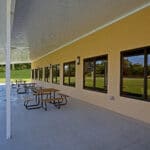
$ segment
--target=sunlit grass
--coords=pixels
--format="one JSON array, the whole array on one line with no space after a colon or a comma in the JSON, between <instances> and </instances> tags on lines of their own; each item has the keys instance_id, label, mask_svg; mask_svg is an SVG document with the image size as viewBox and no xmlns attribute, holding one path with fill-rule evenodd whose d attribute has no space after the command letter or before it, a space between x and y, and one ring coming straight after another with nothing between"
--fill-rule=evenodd
<instances>
[{"instance_id":1,"label":"sunlit grass","mask_svg":"<svg viewBox=\"0 0 150 150\"><path fill-rule=\"evenodd\" d=\"M139 94L143 94L144 92L144 79L140 78L123 78L123 91L125 92ZM23 70L15 70L11 71L11 82L15 82L17 80L22 80L27 82L31 82L31 70L29 69L25 69ZM99 88L104 88L104 78L102 77L96 77L96 87ZM85 86L88 87L93 87L93 81L92 77L86 77L85 80ZM5 74L4 72L0 72L0 83L5 83ZM70 84L75 84L75 77L71 77L70 80ZM150 95L150 79L148 79L148 95ZM68 84L68 81L69 83L68 77L65 77L64 83ZM57 80L59 84L60 81L60 78L58 76ZM115 84L114 87L115 89Z\"/></svg>"},{"instance_id":2,"label":"sunlit grass","mask_svg":"<svg viewBox=\"0 0 150 150\"><path fill-rule=\"evenodd\" d=\"M142 94L143 96L144 92L144 79L140 78L124 78L123 81L123 91L125 92L137 94ZM150 94L150 79L148 79L147 86L147 90L149 96Z\"/></svg>"},{"instance_id":3,"label":"sunlit grass","mask_svg":"<svg viewBox=\"0 0 150 150\"><path fill-rule=\"evenodd\" d=\"M31 70L29 69L25 69L23 70L12 70L11 73L11 82L15 82L17 80L22 80L27 82L31 82ZM4 83L5 81L5 72L0 72L0 83Z\"/></svg>"},{"instance_id":4,"label":"sunlit grass","mask_svg":"<svg viewBox=\"0 0 150 150\"><path fill-rule=\"evenodd\" d=\"M104 88L104 78L102 77L96 77L95 83L95 87L98 88ZM94 82L92 77L86 77L85 80L85 86L88 87L93 87L94 86Z\"/></svg>"}]
</instances>

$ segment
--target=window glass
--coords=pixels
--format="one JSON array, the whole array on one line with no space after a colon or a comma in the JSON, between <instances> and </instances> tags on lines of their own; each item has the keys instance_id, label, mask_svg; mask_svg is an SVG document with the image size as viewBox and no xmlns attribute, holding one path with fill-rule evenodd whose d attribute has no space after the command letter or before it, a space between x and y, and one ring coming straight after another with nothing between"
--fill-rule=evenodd
<instances>
[{"instance_id":1,"label":"window glass","mask_svg":"<svg viewBox=\"0 0 150 150\"><path fill-rule=\"evenodd\" d=\"M35 78L37 81L38 77L38 69L35 69Z\"/></svg>"},{"instance_id":2,"label":"window glass","mask_svg":"<svg viewBox=\"0 0 150 150\"><path fill-rule=\"evenodd\" d=\"M148 54L148 59L147 72L147 91L148 99L150 99L150 54Z\"/></svg>"},{"instance_id":3,"label":"window glass","mask_svg":"<svg viewBox=\"0 0 150 150\"><path fill-rule=\"evenodd\" d=\"M43 68L40 68L39 71L39 80L41 81L43 77Z\"/></svg>"},{"instance_id":4,"label":"window glass","mask_svg":"<svg viewBox=\"0 0 150 150\"><path fill-rule=\"evenodd\" d=\"M70 85L75 86L75 63L71 63L70 66L69 70L70 68Z\"/></svg>"},{"instance_id":5,"label":"window glass","mask_svg":"<svg viewBox=\"0 0 150 150\"><path fill-rule=\"evenodd\" d=\"M85 89L89 89L99 91L107 92L107 55L103 56L102 56L90 58L84 60L84 87Z\"/></svg>"},{"instance_id":6,"label":"window glass","mask_svg":"<svg viewBox=\"0 0 150 150\"><path fill-rule=\"evenodd\" d=\"M136 95L137 96L142 96L143 98L144 91L144 87L143 89L144 85L144 55L139 55L137 56L132 56L124 57L123 60L123 92L125 92Z\"/></svg>"},{"instance_id":7,"label":"window glass","mask_svg":"<svg viewBox=\"0 0 150 150\"><path fill-rule=\"evenodd\" d=\"M69 63L64 63L64 85L75 86L75 62L67 62Z\"/></svg>"},{"instance_id":8,"label":"window glass","mask_svg":"<svg viewBox=\"0 0 150 150\"><path fill-rule=\"evenodd\" d=\"M103 60L96 60L96 65L95 76L96 80L95 78L96 82L95 80L96 84L95 82L96 85L94 85L98 88L100 88L104 89L105 87L105 81L106 67L106 62Z\"/></svg>"},{"instance_id":9,"label":"window glass","mask_svg":"<svg viewBox=\"0 0 150 150\"><path fill-rule=\"evenodd\" d=\"M34 69L32 69L32 79L34 79L35 78Z\"/></svg>"},{"instance_id":10,"label":"window glass","mask_svg":"<svg viewBox=\"0 0 150 150\"><path fill-rule=\"evenodd\" d=\"M143 48L139 48L134 50L130 50L122 52L121 53L121 85L120 94L123 96L139 99L147 101L150 101L150 47L145 47Z\"/></svg>"},{"instance_id":11,"label":"window glass","mask_svg":"<svg viewBox=\"0 0 150 150\"><path fill-rule=\"evenodd\" d=\"M69 84L69 64L65 64L64 67L64 84Z\"/></svg>"},{"instance_id":12,"label":"window glass","mask_svg":"<svg viewBox=\"0 0 150 150\"><path fill-rule=\"evenodd\" d=\"M57 77L57 82L59 85L60 81L60 65L57 65L56 75Z\"/></svg>"},{"instance_id":13,"label":"window glass","mask_svg":"<svg viewBox=\"0 0 150 150\"><path fill-rule=\"evenodd\" d=\"M86 83L84 83L86 87L93 87L94 85L94 76L93 78L94 74L94 61L91 60L90 62L90 60L84 63L85 67L84 65L85 69L84 74L85 82Z\"/></svg>"},{"instance_id":14,"label":"window glass","mask_svg":"<svg viewBox=\"0 0 150 150\"><path fill-rule=\"evenodd\" d=\"M44 77L45 82L49 82L50 72L50 71L49 67L45 67L45 79Z\"/></svg>"},{"instance_id":15,"label":"window glass","mask_svg":"<svg viewBox=\"0 0 150 150\"><path fill-rule=\"evenodd\" d=\"M55 83L59 84L60 82L60 73L58 72L60 72L59 68L59 64L55 65L53 65L52 68L52 83Z\"/></svg>"}]
</instances>

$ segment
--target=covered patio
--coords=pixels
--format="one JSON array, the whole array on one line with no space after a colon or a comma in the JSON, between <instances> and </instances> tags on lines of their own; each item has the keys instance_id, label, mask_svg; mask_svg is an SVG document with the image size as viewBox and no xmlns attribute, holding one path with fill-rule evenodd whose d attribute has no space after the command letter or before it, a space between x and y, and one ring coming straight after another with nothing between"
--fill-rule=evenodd
<instances>
[{"instance_id":1,"label":"covered patio","mask_svg":"<svg viewBox=\"0 0 150 150\"><path fill-rule=\"evenodd\" d=\"M44 111L43 109L31 110L26 110L23 104L23 95L16 94L16 89L13 88L11 96L12 104L12 140L5 140L5 100L4 96L0 95L0 120L1 124L0 133L0 145L1 149L6 150L42 150L40 149L46 150L50 149L57 150L92 150L90 149L99 150L101 149L106 150L150 150L150 128L149 124L144 123L121 115L100 107L95 106L77 99L72 98L67 105L63 107L59 110L52 106L53 105L48 105L48 110ZM4 90L4 86L0 86L0 91Z\"/></svg>"},{"instance_id":2,"label":"covered patio","mask_svg":"<svg viewBox=\"0 0 150 150\"><path fill-rule=\"evenodd\" d=\"M150 4L149 0L122 0L118 1L106 0L84 0L63 0L59 1L39 0L0 0L0 64L6 64L6 81L5 85L0 85L0 148L3 150L46 150L50 149L55 150L150 150L150 144L150 82L149 78L150 74L150 27L150 21L149 17L150 13ZM16 88L11 87L10 78L10 64L29 62L31 63L31 79L33 84L37 84L42 87L56 89L63 92L70 97L68 104L58 109L49 103L46 112L43 108L28 110L24 107L24 93L18 94Z\"/></svg>"}]
</instances>

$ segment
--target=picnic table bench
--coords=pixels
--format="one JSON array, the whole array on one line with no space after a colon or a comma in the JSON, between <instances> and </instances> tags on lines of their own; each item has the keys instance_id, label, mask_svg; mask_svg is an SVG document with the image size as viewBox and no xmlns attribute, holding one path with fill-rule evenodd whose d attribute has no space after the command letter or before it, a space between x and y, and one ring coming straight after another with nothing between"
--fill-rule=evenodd
<instances>
[{"instance_id":1,"label":"picnic table bench","mask_svg":"<svg viewBox=\"0 0 150 150\"><path fill-rule=\"evenodd\" d=\"M61 93L57 93L57 97L52 97L54 98L49 97L51 98L42 99L42 103L43 102L45 106L44 107L45 110L47 110L47 102L54 104L54 106L58 108L59 110L62 105L66 105L68 101L67 98L68 100L69 96L65 94Z\"/></svg>"},{"instance_id":2,"label":"picnic table bench","mask_svg":"<svg viewBox=\"0 0 150 150\"><path fill-rule=\"evenodd\" d=\"M43 88L36 90L34 88L33 92L33 96L31 97L26 97L26 100L24 101L24 105L28 110L31 109L37 109L42 107L43 108L46 110L47 110L47 103L49 103L53 104L56 108L61 109L59 108L63 105L66 105L67 104L67 100L69 97L68 95L61 93L57 93L57 98L56 95L55 95L58 90L59 92L59 90L52 88L48 88L42 89ZM31 102L33 101L36 103L34 104L30 104L30 102ZM34 97L35 95L35 99Z\"/></svg>"}]
</instances>

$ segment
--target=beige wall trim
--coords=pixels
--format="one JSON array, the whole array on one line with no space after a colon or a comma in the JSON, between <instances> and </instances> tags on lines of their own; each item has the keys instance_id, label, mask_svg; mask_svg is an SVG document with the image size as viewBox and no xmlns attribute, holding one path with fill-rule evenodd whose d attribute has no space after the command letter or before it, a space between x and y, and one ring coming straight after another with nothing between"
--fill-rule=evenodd
<instances>
[{"instance_id":1,"label":"beige wall trim","mask_svg":"<svg viewBox=\"0 0 150 150\"><path fill-rule=\"evenodd\" d=\"M93 30L75 39L69 42L68 42L65 44L57 48L52 51L49 52L45 54L40 57L38 57L38 58L31 61L32 62L37 61L42 58L61 49L72 44L73 43L74 43L92 34L100 30L102 30L102 29L111 25L114 23L115 23L133 14L147 7L150 7L150 2L148 3L144 5L143 5L140 7L124 15L109 22L101 26L100 26Z\"/></svg>"}]
</instances>

